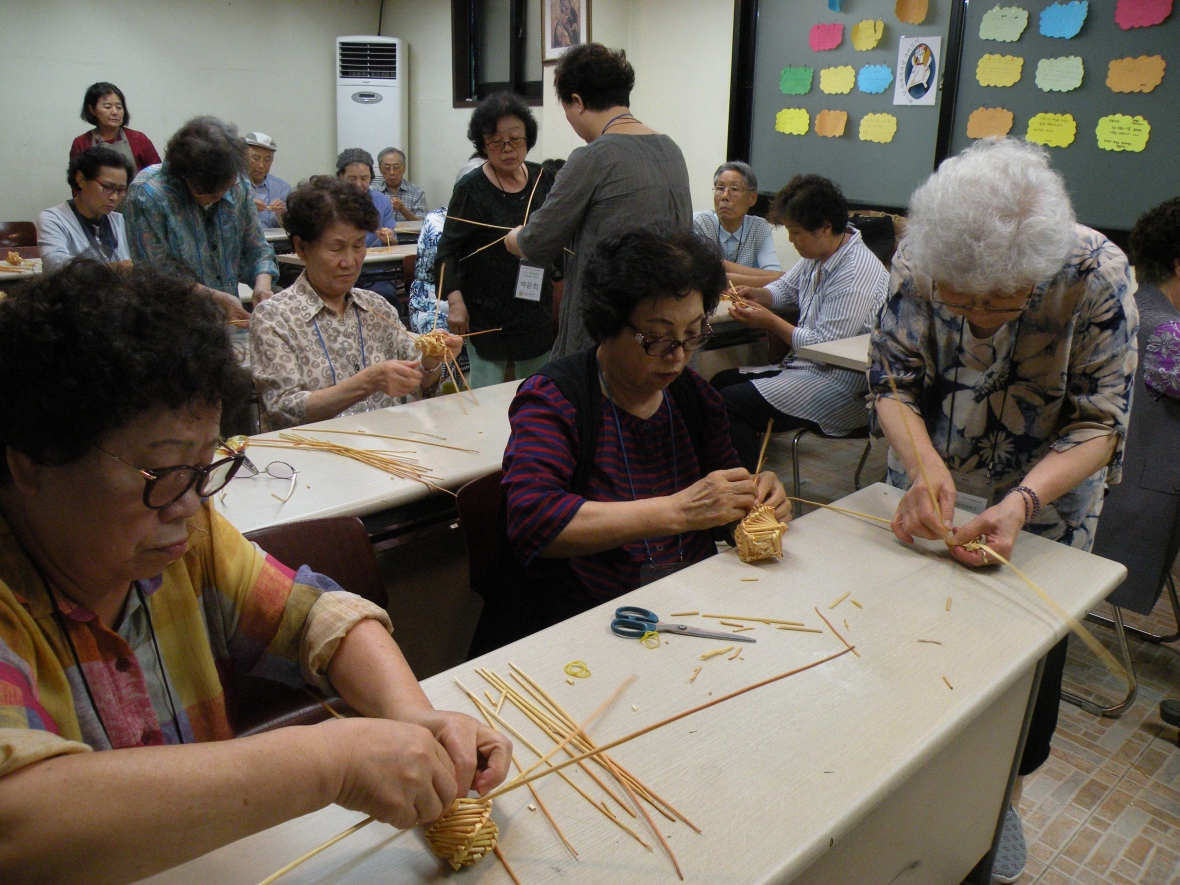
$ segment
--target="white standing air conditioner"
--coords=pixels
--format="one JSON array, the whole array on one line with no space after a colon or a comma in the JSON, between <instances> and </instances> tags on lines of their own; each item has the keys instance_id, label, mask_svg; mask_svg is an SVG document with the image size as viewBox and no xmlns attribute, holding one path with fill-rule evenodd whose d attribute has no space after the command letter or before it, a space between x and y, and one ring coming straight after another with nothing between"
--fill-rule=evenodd
<instances>
[{"instance_id":1,"label":"white standing air conditioner","mask_svg":"<svg viewBox=\"0 0 1180 885\"><path fill-rule=\"evenodd\" d=\"M408 60L405 43L402 39L376 36L336 37L337 89L337 150L361 147L373 155L375 165L379 150L392 146L408 152Z\"/></svg>"}]
</instances>

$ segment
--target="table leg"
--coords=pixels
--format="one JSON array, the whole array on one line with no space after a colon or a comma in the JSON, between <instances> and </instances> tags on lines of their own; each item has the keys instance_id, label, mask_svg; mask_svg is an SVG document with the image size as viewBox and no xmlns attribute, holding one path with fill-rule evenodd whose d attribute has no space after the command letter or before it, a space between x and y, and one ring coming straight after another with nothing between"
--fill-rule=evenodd
<instances>
[{"instance_id":1,"label":"table leg","mask_svg":"<svg viewBox=\"0 0 1180 885\"><path fill-rule=\"evenodd\" d=\"M1032 683L1019 738L1013 760L990 850L965 879L962 885L992 885L991 873L997 853L1007 809L1010 803L1031 724L1034 709L1045 665L1045 657L1038 661Z\"/></svg>"}]
</instances>

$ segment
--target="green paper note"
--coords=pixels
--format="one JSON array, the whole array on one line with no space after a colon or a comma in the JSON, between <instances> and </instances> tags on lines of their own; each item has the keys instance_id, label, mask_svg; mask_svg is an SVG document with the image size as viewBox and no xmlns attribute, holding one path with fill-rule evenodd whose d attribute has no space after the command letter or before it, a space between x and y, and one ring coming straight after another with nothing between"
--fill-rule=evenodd
<instances>
[{"instance_id":1,"label":"green paper note","mask_svg":"<svg viewBox=\"0 0 1180 885\"><path fill-rule=\"evenodd\" d=\"M1074 56L1042 59L1038 62L1035 79L1036 85L1043 91L1055 91L1064 92L1076 89L1081 85L1084 73L1084 67L1082 58Z\"/></svg>"},{"instance_id":2,"label":"green paper note","mask_svg":"<svg viewBox=\"0 0 1180 885\"><path fill-rule=\"evenodd\" d=\"M792 95L800 95L807 94L812 88L814 69L810 67L785 67L782 72L780 78L780 89L783 94Z\"/></svg>"}]
</instances>

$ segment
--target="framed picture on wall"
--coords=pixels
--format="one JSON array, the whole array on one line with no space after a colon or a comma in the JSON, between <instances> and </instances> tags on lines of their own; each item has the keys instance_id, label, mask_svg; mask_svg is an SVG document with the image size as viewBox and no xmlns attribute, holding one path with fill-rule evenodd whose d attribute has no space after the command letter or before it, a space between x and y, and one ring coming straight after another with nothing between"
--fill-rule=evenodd
<instances>
[{"instance_id":1,"label":"framed picture on wall","mask_svg":"<svg viewBox=\"0 0 1180 885\"><path fill-rule=\"evenodd\" d=\"M590 0L541 0L542 6L543 41L543 64L554 64L571 47L590 42Z\"/></svg>"}]
</instances>

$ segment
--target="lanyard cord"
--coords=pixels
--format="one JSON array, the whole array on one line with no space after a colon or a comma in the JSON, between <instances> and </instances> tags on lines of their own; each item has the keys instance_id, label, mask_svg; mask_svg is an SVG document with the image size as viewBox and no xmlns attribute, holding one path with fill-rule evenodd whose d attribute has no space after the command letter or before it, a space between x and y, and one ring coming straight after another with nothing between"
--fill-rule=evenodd
<instances>
[{"instance_id":1,"label":"lanyard cord","mask_svg":"<svg viewBox=\"0 0 1180 885\"><path fill-rule=\"evenodd\" d=\"M70 199L68 203L92 248L96 250L105 261L114 261L119 244L118 237L108 216L103 216L96 226L78 210L74 199ZM94 229L97 228L97 236Z\"/></svg>"},{"instance_id":2,"label":"lanyard cord","mask_svg":"<svg viewBox=\"0 0 1180 885\"><path fill-rule=\"evenodd\" d=\"M177 738L181 745L185 744L169 682L168 675L162 657L152 617L145 597L139 584L135 583L135 588L141 607L145 614L149 629L149 633L165 690Z\"/></svg>"},{"instance_id":3,"label":"lanyard cord","mask_svg":"<svg viewBox=\"0 0 1180 885\"><path fill-rule=\"evenodd\" d=\"M737 261L741 254L741 250L750 232L746 228L746 217L743 217L742 223L739 232L738 242L732 258L728 258L728 253L725 246L722 242L722 229L720 218L718 218L718 228L717 239L719 248L723 254L727 256L726 260Z\"/></svg>"},{"instance_id":4,"label":"lanyard cord","mask_svg":"<svg viewBox=\"0 0 1180 885\"><path fill-rule=\"evenodd\" d=\"M950 442L954 427L953 420L955 404L958 390L958 374L961 362L960 357L962 351L963 333L967 321L965 317L961 317L958 341L955 357L955 366L953 378L954 389L952 393L950 410L948 418L948 426L944 460L949 461L949 454ZM1015 358L1015 353L1023 318L1023 314L1018 319L1008 360L1009 364L1005 379L1005 387L998 418L1002 426L1003 419L1010 386L1010 374ZM991 462L988 468L987 476L990 480L994 475L998 452L997 447L993 446ZM990 420L991 407L989 399L987 420L984 429L985 434Z\"/></svg>"},{"instance_id":5,"label":"lanyard cord","mask_svg":"<svg viewBox=\"0 0 1180 885\"><path fill-rule=\"evenodd\" d=\"M354 311L358 325L358 338L361 355L361 364L359 368L354 362L354 372L358 372L367 367L367 363L361 318L358 308L354 301ZM328 349L318 326L318 322L313 316L313 325L329 366L332 380L332 386L336 386L337 378Z\"/></svg>"},{"instance_id":6,"label":"lanyard cord","mask_svg":"<svg viewBox=\"0 0 1180 885\"><path fill-rule=\"evenodd\" d=\"M636 494L617 407L614 401L600 366L598 372L600 380L607 394L607 398L611 405L615 421L617 434L627 476L632 495L633 501L638 501ZM663 398L668 411L670 437L673 468L673 476L674 494L679 492L677 458L673 417L666 389L663 393ZM682 534L677 533L678 561L683 562ZM644 537L643 542L649 563L655 565L648 542Z\"/></svg>"},{"instance_id":7,"label":"lanyard cord","mask_svg":"<svg viewBox=\"0 0 1180 885\"><path fill-rule=\"evenodd\" d=\"M637 123L641 122L629 112L625 112L612 118L606 123L601 131L600 130L599 136L603 135L618 121L623 118L628 117L632 118Z\"/></svg>"}]
</instances>

